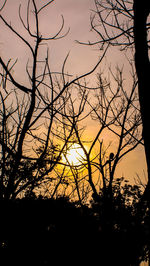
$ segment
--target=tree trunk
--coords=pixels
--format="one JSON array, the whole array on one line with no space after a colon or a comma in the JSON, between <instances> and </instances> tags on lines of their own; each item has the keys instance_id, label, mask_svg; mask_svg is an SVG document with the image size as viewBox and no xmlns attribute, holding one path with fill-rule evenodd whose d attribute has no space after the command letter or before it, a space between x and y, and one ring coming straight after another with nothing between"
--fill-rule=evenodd
<instances>
[{"instance_id":1,"label":"tree trunk","mask_svg":"<svg viewBox=\"0 0 150 266\"><path fill-rule=\"evenodd\" d=\"M149 0L145 0L141 3L142 2L138 0L134 0L133 11L134 9L134 29L135 51L135 65L138 78L138 82L139 98L141 112L143 127L143 135L147 165L148 175L148 183L147 188L150 188L150 122L150 98L149 100L150 94L150 63L148 53L147 34L147 30L146 26L147 18L150 13L150 2Z\"/></svg>"}]
</instances>

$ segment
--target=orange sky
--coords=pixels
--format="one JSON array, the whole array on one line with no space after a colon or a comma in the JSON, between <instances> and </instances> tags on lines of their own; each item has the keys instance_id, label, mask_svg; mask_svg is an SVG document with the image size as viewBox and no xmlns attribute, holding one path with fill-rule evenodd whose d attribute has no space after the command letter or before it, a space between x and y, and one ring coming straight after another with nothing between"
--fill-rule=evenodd
<instances>
[{"instance_id":1,"label":"orange sky","mask_svg":"<svg viewBox=\"0 0 150 266\"><path fill-rule=\"evenodd\" d=\"M71 52L69 58L66 68L72 74L81 74L85 73L91 69L97 61L100 53L97 47L83 46L76 43L75 40L79 40L85 42L89 40L96 40L97 36L90 32L90 19L91 9L94 9L94 0L55 0L42 14L40 23L40 31L45 35L52 34L59 29L59 25L61 25L61 15L64 15L65 23L64 32L66 32L70 26L70 31L66 38L56 41L52 41L42 47L41 54L45 59L46 50L48 44L50 53L50 63L53 70L58 71L61 69L63 61L69 51ZM18 62L15 69L15 76L19 81L26 82L26 78L24 74L27 61L30 56L27 49L24 44L8 31L4 25L0 22L1 31L0 32L0 52L5 62L10 58L14 59L18 58ZM128 156L120 167L119 174L125 176L136 177L137 172L143 180L143 170L145 167L145 157L142 148L139 147L137 150ZM25 12L24 10L26 1L22 0L8 0L7 4L2 12L9 22L11 21L12 25L26 38L28 38L18 19L18 15L17 11L20 3L22 4L22 13L25 18ZM111 64L113 68L116 64L124 64L127 79L129 74L125 61L125 56L113 49L108 52L107 57L103 64L104 71L107 71L106 62ZM90 127L89 130L89 134L92 138L93 131ZM47 1L37 0L36 2L40 4L42 2L46 3Z\"/></svg>"}]
</instances>

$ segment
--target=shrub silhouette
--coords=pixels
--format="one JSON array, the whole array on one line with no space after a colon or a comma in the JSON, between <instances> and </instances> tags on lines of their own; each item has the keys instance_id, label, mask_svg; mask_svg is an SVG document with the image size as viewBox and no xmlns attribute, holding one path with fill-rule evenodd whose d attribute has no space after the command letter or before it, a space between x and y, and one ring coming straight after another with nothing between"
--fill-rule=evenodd
<instances>
[{"instance_id":1,"label":"shrub silhouette","mask_svg":"<svg viewBox=\"0 0 150 266\"><path fill-rule=\"evenodd\" d=\"M90 262L94 264L99 262L102 265L137 265L143 260L147 258L149 250L149 241L150 237L149 224L150 219L148 210L142 217L140 216L142 212L138 213L138 203L142 193L139 186L132 186L126 183L121 187L122 179L117 179L113 186L113 196L111 199L100 190L99 200L92 200L90 206L85 206L79 207L75 202L71 202L65 197L61 197L56 199L36 198L36 197L20 199L13 201L0 201L1 216L0 237L1 248L0 249L2 255L0 259L5 261L5 265L10 265L14 263L17 265L49 265L53 262L60 264L81 263L85 264Z\"/></svg>"},{"instance_id":2,"label":"shrub silhouette","mask_svg":"<svg viewBox=\"0 0 150 266\"><path fill-rule=\"evenodd\" d=\"M0 234L1 250L5 263L9 265L10 262L21 266L23 262L29 265L49 265L50 262L54 261L63 263L68 261L72 258L74 260L81 257L87 257L87 254L83 254L87 251L84 244L91 245L90 240L90 234L92 221L92 217L87 219L88 208L85 206L82 210L73 203L69 202L67 198L49 199L25 199L1 202L0 205L1 212L3 219L1 219Z\"/></svg>"},{"instance_id":3,"label":"shrub silhouette","mask_svg":"<svg viewBox=\"0 0 150 266\"><path fill-rule=\"evenodd\" d=\"M100 192L99 199L98 201L92 201L92 209L93 213L97 218L97 224L99 228L100 249L105 257L105 265L110 265L114 263L114 265L139 265L142 260L147 260L149 252L150 227L149 226L149 209L147 206L147 213L143 212L139 207L140 200L142 196L142 191L140 186L128 184L126 180L122 186L123 178L115 180L113 184L112 194L111 198L108 189L104 192L103 188Z\"/></svg>"}]
</instances>

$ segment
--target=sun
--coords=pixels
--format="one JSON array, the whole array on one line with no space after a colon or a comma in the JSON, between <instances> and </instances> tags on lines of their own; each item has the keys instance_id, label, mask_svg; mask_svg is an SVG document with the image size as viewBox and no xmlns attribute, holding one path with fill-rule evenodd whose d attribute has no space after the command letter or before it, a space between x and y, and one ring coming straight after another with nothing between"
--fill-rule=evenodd
<instances>
[{"instance_id":1,"label":"sun","mask_svg":"<svg viewBox=\"0 0 150 266\"><path fill-rule=\"evenodd\" d=\"M63 161L68 164L73 166L77 166L81 164L85 159L85 155L83 150L80 146L79 144L75 143L68 149L68 150L64 156L63 154Z\"/></svg>"}]
</instances>

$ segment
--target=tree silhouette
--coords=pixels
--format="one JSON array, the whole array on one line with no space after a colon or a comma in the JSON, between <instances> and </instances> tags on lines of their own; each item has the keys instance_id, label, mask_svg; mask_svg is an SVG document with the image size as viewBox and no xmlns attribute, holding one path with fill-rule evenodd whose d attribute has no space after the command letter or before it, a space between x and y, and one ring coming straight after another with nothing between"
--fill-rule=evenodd
<instances>
[{"instance_id":1,"label":"tree silhouette","mask_svg":"<svg viewBox=\"0 0 150 266\"><path fill-rule=\"evenodd\" d=\"M149 26L148 17L150 12L150 8L149 1L144 1L142 6L138 0L126 1L127 0L111 1L103 1L95 0L95 5L96 9L95 13L91 18L91 25L93 30L97 33L99 37L98 41L94 43L89 43L92 45L97 44L101 44L101 48L103 48L105 44L109 44L111 46L119 46L122 50L126 50L129 48L134 49L134 59L136 71L138 79L138 89L140 108L142 119L143 129L143 133L145 152L147 164L148 174L148 182L147 187L145 191L144 197L149 198L149 182L150 176L149 172L150 164L150 156L149 123L149 99L147 87L149 86L149 77L150 67L148 51L149 51Z\"/></svg>"},{"instance_id":2,"label":"tree silhouette","mask_svg":"<svg viewBox=\"0 0 150 266\"><path fill-rule=\"evenodd\" d=\"M25 65L25 71L28 81L23 84L19 82L15 76L15 66L17 62L10 59L6 62L4 58L0 57L0 84L1 88L0 95L0 209L1 216L0 225L0 263L20 265L49 265L54 262L65 264L75 263L88 264L120 265L138 265L144 260L148 259L150 252L149 208L147 197L143 197L143 186L138 184L132 185L123 178L117 178L116 170L121 160L139 145L148 145L143 121L142 100L138 99L137 88L142 91L144 87L140 87L140 74L137 81L133 66L131 63L132 77L130 91L126 90L124 83L123 70L118 68L115 75L110 69L113 85L101 72L97 74L97 86L89 87L85 78L94 72L102 61L110 45L121 45L124 49L134 44L139 45L139 33L135 31L139 26L136 15L139 11L139 6L135 5L130 9L133 2L118 0L114 6L114 1L95 1L96 7L96 15L91 18L91 25L101 38L101 48L108 43L99 60L92 70L78 77L74 78L65 71L68 54L62 65L62 72L52 72L49 57L49 49L40 61L40 52L42 48L42 44L65 37L68 32L64 34L64 17L59 30L53 35L49 37L40 32L40 17L46 8L50 8L53 0L39 6L35 0L27 1L26 21L23 17L21 4L18 12L21 24L28 35L29 40L22 36L2 14L7 5L6 0L0 6L0 18L5 27L9 30L29 49L31 57ZM84 155L80 155L76 164L69 161L67 154L75 144L82 149ZM85 137L86 118L89 123L95 121L97 130L91 139ZM149 25L146 21L149 13L149 3L145 9L143 8L145 35L148 31ZM104 135L109 132L115 141L115 145L110 141L105 143ZM95 22L97 14L104 30L102 34L99 30ZM135 58L138 75L139 57L139 47L137 47ZM128 23L119 24L119 15L127 19ZM110 23L110 17L113 13L114 21ZM32 17L34 21L34 30L31 26ZM148 53L148 43L145 39L146 47ZM111 35L110 29L114 29L114 33ZM143 68L146 61L143 56ZM139 109L139 100L141 107L141 113ZM141 128L143 122L143 135Z\"/></svg>"},{"instance_id":3,"label":"tree silhouette","mask_svg":"<svg viewBox=\"0 0 150 266\"><path fill-rule=\"evenodd\" d=\"M148 91L147 89L149 85L149 78L148 78L150 71L150 65L148 51L149 51L148 38L148 33L147 20L148 16L150 13L150 6L149 2L145 1L142 6L142 10L137 0L135 0L134 3L133 7L134 15L134 31L135 53L135 65L138 78L138 82L139 98L142 118L143 128L143 135L145 147L145 151L147 162L149 181L150 179L150 150L149 129L148 125L149 117L149 110ZM148 187L150 186L148 182ZM140 24L139 22L140 19Z\"/></svg>"},{"instance_id":4,"label":"tree silhouette","mask_svg":"<svg viewBox=\"0 0 150 266\"><path fill-rule=\"evenodd\" d=\"M107 43L110 47L114 46L118 47L123 51L134 51L134 58L135 65L138 81L138 91L140 107L143 129L143 135L145 151L147 165L148 179L148 183L140 200L138 204L138 214L139 222L143 223L140 217L142 217L148 208L149 211L149 184L150 176L149 172L150 166L149 153L150 149L149 134L149 98L148 94L150 65L149 58L149 23L148 19L150 12L150 6L149 1L144 1L142 5L139 0L128 1L124 0L114 1L107 1L95 0L95 5L96 9L94 14L91 18L91 25L92 29L98 34L99 38L97 42L89 42L88 44L92 45L99 44L102 50ZM130 56L132 59L132 52L131 52Z\"/></svg>"},{"instance_id":5,"label":"tree silhouette","mask_svg":"<svg viewBox=\"0 0 150 266\"><path fill-rule=\"evenodd\" d=\"M79 158L79 162L76 166L72 165L68 162L68 166L71 170L71 175L74 175L76 182L76 188L78 192L79 201L82 202L81 195L84 194L81 187L83 182L87 183L91 189L94 197L98 197L99 187L102 187L111 198L112 186L119 163L127 154L135 149L139 144L143 145L141 130L141 117L138 104L137 89L137 83L135 75L133 75L131 92L127 94L123 79L124 79L122 70L117 69L116 76L112 72L112 77L116 83L116 87L111 85L111 82L105 78L103 74L98 74L97 76L98 86L92 95L87 93L87 91L83 88L83 84L79 84L78 87L82 105L80 103L78 110L76 101L70 99L71 103L69 108L69 112L65 111L65 122L64 124L65 128L64 132L66 133L69 127L73 128L72 135L69 141L71 146L74 142L83 150L84 156ZM84 127L84 122L86 125L86 118L89 122L89 117L96 122L96 131L91 139L85 140L86 130ZM105 141L105 134L110 134L110 142ZM65 142L67 135L62 134L62 138ZM82 110L81 105L84 109L81 113L80 111ZM114 141L111 143L112 138ZM81 189L79 194L80 187Z\"/></svg>"},{"instance_id":6,"label":"tree silhouette","mask_svg":"<svg viewBox=\"0 0 150 266\"><path fill-rule=\"evenodd\" d=\"M149 243L148 239L149 235L149 231L146 220L149 219L149 212L145 213L145 215L141 217L141 215L138 210L138 206L139 200L142 196L143 193L140 185L132 185L128 183L128 181L123 178L118 179L114 180L112 188L112 202L111 209L109 203L109 198L106 202L106 194L103 188L99 195L99 201L92 200L92 210L97 218L97 224L99 227L98 234L99 232L100 249L104 257L105 264L108 265L112 262L117 265L123 264L121 265L140 265L141 262L148 259L149 253Z\"/></svg>"},{"instance_id":7,"label":"tree silhouette","mask_svg":"<svg viewBox=\"0 0 150 266\"><path fill-rule=\"evenodd\" d=\"M149 211L141 218L143 222L139 224L139 212L137 212L137 204L142 194L141 187L136 185L131 185L122 178L114 181L112 189L113 197L113 201L111 213L106 203L106 197L102 188L99 192L99 200L92 199L90 206L83 205L80 209L77 203L71 202L65 197L61 197L56 199L52 199L37 197L32 198L28 197L22 199L18 199L14 201L5 201L3 205L1 203L1 213L2 217L0 229L0 241L1 263L3 258L6 264L13 263L17 265L24 263L40 265L48 265L54 260L60 263L65 262L68 266L72 257L76 263L80 260L83 263L91 262L96 263L104 263L108 265L113 262L116 265L139 265L142 260L147 259L149 247ZM87 256L87 250L91 251Z\"/></svg>"},{"instance_id":8,"label":"tree silhouette","mask_svg":"<svg viewBox=\"0 0 150 266\"><path fill-rule=\"evenodd\" d=\"M1 9L0 19L6 28L16 36L18 40L22 42L30 52L30 60L26 61L24 76L28 78L24 85L16 80L14 73L17 61L13 62L10 58L7 62L0 56L1 74L1 91L0 95L1 99L0 128L1 126L0 144L1 148L0 193L0 198L15 198L27 190L33 191L34 188L39 187L44 179L48 182L52 180L49 175L60 160L62 152L66 145L67 139L61 147L54 142L53 135L53 131L56 126L56 122L61 114L63 107L67 102L70 87L79 80L93 73L102 60L103 55L92 70L78 77L72 78L69 74L65 74L65 67L68 55L62 64L62 72L52 72L49 60L49 52L48 48L44 59L40 59L40 52L43 48L42 44L46 42L57 40L66 36L68 32L64 34L64 19L62 16L62 23L59 30L54 34L48 37L40 33L40 17L46 8L50 7L53 1L49 1L39 7L35 0L27 2L26 15L26 21L22 15L22 5L19 6L19 17L21 25L28 35L28 40L12 26L2 14L4 7L7 8L7 0ZM31 27L31 19L34 19L34 28ZM29 15L31 11L32 16Z\"/></svg>"}]
</instances>

